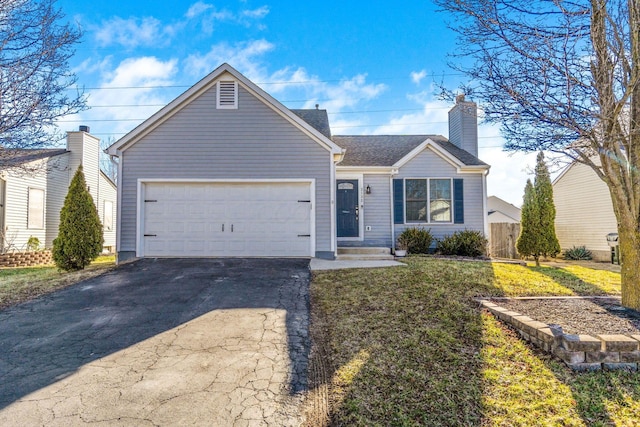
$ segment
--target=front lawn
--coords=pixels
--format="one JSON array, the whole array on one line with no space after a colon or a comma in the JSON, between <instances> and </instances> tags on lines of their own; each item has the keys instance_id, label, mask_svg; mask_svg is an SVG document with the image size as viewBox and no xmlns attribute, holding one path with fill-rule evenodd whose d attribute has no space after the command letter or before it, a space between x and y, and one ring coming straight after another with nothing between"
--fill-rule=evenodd
<instances>
[{"instance_id":1,"label":"front lawn","mask_svg":"<svg viewBox=\"0 0 640 427\"><path fill-rule=\"evenodd\" d=\"M111 268L115 265L115 255L100 256L84 270L73 272L64 272L59 270L53 265L47 265L31 267L0 268L0 309L23 302L44 294L49 293L85 279L99 275Z\"/></svg>"},{"instance_id":2,"label":"front lawn","mask_svg":"<svg viewBox=\"0 0 640 427\"><path fill-rule=\"evenodd\" d=\"M453 261L433 258L407 258L407 268L365 269L315 272L312 284L312 335L315 345L325 353L327 375L310 378L315 388L328 383L332 423L336 425L399 426L425 425L444 426L477 425L488 426L571 425L633 425L640 417L640 374L601 372L577 375L554 359L521 342L514 334L488 315L481 312L473 296L534 295L587 295L620 294L620 278L618 273L581 268L528 267L516 265Z\"/></svg>"}]
</instances>

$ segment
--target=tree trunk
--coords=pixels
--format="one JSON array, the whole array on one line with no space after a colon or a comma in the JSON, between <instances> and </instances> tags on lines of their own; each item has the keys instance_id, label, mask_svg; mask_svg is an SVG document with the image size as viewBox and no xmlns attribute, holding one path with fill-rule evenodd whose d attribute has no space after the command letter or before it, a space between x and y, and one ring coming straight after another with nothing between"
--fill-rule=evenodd
<instances>
[{"instance_id":1,"label":"tree trunk","mask_svg":"<svg viewBox=\"0 0 640 427\"><path fill-rule=\"evenodd\" d=\"M620 260L622 267L621 271L622 291L622 305L640 311L640 234L637 224L626 224L620 223L619 228Z\"/></svg>"}]
</instances>

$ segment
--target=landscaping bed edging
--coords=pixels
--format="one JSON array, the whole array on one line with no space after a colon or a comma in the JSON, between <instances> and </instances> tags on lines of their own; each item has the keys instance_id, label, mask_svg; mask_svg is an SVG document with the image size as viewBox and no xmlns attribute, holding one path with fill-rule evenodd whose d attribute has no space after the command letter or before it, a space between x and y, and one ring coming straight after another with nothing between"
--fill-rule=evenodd
<instances>
[{"instance_id":1,"label":"landscaping bed edging","mask_svg":"<svg viewBox=\"0 0 640 427\"><path fill-rule=\"evenodd\" d=\"M610 370L620 370L637 371L640 360L640 335L626 335L620 334L591 336L585 335L567 334L563 332L561 327L540 322L514 311L503 308L488 300L480 299L479 303L497 318L517 331L522 338L534 344L543 350L560 358L568 366L575 371Z\"/></svg>"},{"instance_id":2,"label":"landscaping bed edging","mask_svg":"<svg viewBox=\"0 0 640 427\"><path fill-rule=\"evenodd\" d=\"M0 267L23 267L47 264L52 264L53 260L51 251L36 251L32 252L13 252L2 254L0 254Z\"/></svg>"}]
</instances>

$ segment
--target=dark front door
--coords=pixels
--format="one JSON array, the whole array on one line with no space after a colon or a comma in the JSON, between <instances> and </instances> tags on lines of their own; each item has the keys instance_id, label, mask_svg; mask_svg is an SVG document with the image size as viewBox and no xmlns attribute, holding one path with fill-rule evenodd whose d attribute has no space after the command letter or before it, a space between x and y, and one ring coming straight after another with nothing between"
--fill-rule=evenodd
<instances>
[{"instance_id":1,"label":"dark front door","mask_svg":"<svg viewBox=\"0 0 640 427\"><path fill-rule=\"evenodd\" d=\"M358 180L337 180L337 201L336 205L337 211L337 237L359 237L359 231Z\"/></svg>"}]
</instances>

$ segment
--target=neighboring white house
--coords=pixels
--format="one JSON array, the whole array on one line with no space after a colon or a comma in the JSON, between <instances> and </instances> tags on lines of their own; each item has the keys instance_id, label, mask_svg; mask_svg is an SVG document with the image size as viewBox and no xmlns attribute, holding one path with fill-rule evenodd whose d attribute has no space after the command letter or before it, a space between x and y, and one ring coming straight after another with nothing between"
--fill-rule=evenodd
<instances>
[{"instance_id":1,"label":"neighboring white house","mask_svg":"<svg viewBox=\"0 0 640 427\"><path fill-rule=\"evenodd\" d=\"M590 167L577 162L568 166L553 182L553 192L556 215L555 223L556 233L563 251L574 246L584 246L593 253L594 259L604 261L610 260L610 249L605 238L608 233L617 233L617 221L615 217L608 187L595 173Z\"/></svg>"},{"instance_id":2,"label":"neighboring white house","mask_svg":"<svg viewBox=\"0 0 640 427\"><path fill-rule=\"evenodd\" d=\"M486 178L490 166L477 158L477 105L459 96L449 114L449 139L439 135L332 135L326 110L290 110L227 64L223 64L110 147L107 153L120 159L117 261L138 257L178 256L274 256L336 258L338 246L393 247L396 236L407 227L427 227L437 238L464 229L479 230L487 235Z\"/></svg>"},{"instance_id":3,"label":"neighboring white house","mask_svg":"<svg viewBox=\"0 0 640 427\"><path fill-rule=\"evenodd\" d=\"M71 181L79 165L82 165L89 191L93 198L104 228L104 249L113 253L115 249L116 232L117 194L116 185L99 169L100 140L88 133L88 128L81 126L81 131L67 132L67 149L16 150L7 163L11 165L0 171L0 251L16 251L25 250L30 237L38 238L41 247L52 248L53 240L57 237L60 214Z\"/></svg>"},{"instance_id":4,"label":"neighboring white house","mask_svg":"<svg viewBox=\"0 0 640 427\"><path fill-rule=\"evenodd\" d=\"M487 198L488 216L488 223L520 223L521 209L512 204L507 202L496 196L490 196Z\"/></svg>"}]
</instances>

